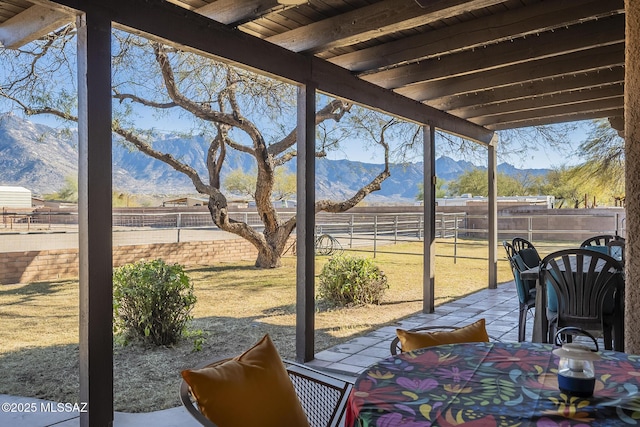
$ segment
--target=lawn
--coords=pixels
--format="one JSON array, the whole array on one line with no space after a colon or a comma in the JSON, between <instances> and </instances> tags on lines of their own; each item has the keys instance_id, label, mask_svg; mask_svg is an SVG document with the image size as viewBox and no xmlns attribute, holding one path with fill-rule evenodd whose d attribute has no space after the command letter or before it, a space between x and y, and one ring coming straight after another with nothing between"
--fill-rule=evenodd
<instances>
[{"instance_id":1,"label":"lawn","mask_svg":"<svg viewBox=\"0 0 640 427\"><path fill-rule=\"evenodd\" d=\"M190 329L203 331L205 340L200 351L194 351L194 338L186 338L178 346L159 348L135 344L124 347L116 345L114 349L114 388L115 410L127 412L144 412L179 406L178 391L181 370L218 357L237 355L268 332L284 358L293 358L295 354L295 290L296 258L286 257L280 269L262 270L254 268L250 262L227 264L189 269L188 273L194 284L198 301L193 312L194 320ZM0 286L0 316L2 323L0 330L0 393L69 402L78 401L78 281L61 281ZM316 352L421 311L422 305L422 243L404 243L380 248L397 254L377 253L375 261L387 275L390 286L381 305L332 309L319 301L316 317ZM435 296L437 305L487 287L486 260L438 258L436 262ZM458 255L487 257L487 249L480 244L458 248ZM513 280L506 262L499 262L498 282ZM438 253L453 254L452 246L438 245ZM318 274L327 257L317 257ZM358 256L372 256L360 252Z\"/></svg>"}]
</instances>

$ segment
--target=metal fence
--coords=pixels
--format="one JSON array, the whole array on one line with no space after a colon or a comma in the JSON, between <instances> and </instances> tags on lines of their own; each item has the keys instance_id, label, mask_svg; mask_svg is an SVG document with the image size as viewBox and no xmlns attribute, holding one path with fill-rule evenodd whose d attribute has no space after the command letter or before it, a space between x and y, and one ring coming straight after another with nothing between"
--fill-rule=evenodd
<instances>
[{"instance_id":1,"label":"metal fence","mask_svg":"<svg viewBox=\"0 0 640 427\"><path fill-rule=\"evenodd\" d=\"M422 241L424 236L424 218L422 213L345 213L333 214L321 212L316 215L316 236L321 254L331 254L334 249L373 252L374 256L381 251L380 247L402 242ZM607 215L582 214L578 215L507 215L498 217L499 241L519 236L535 241L572 240L576 242L595 234L612 234L625 235L624 220L618 212ZM138 244L155 243L152 237L163 232L162 242L186 239L193 240L206 234L205 240L219 238L208 211L193 212L124 213L113 212L113 230L122 236L128 232L132 238L121 239L126 245L136 238ZM437 256L451 256L455 258L465 258L460 249L465 245L487 245L488 219L486 215L470 215L464 212L451 213L436 213L435 232L438 243L454 246L450 254ZM73 212L13 210L4 208L2 212L0 231L21 233L46 232L77 232L77 214ZM231 219L243 221L259 230L262 226L258 212L233 212L229 214ZM287 220L295 212L280 212L281 220ZM576 224L584 224L584 228L576 228Z\"/></svg>"}]
</instances>

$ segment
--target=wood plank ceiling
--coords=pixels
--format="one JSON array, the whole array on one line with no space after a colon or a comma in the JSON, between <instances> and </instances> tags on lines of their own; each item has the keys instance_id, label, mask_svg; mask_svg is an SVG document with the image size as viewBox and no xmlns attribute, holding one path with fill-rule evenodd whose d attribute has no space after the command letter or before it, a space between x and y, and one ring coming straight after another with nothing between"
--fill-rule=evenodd
<instances>
[{"instance_id":1,"label":"wood plank ceiling","mask_svg":"<svg viewBox=\"0 0 640 427\"><path fill-rule=\"evenodd\" d=\"M496 130L595 118L619 118L623 116L625 41L624 0L419 0L422 6L413 0L311 0L300 5L283 5L274 0L169 0L174 4L201 14L251 35L305 55L314 55L345 68L362 79L489 129ZM4 28L28 11L32 3L47 4L41 0L0 0L0 41Z\"/></svg>"}]
</instances>

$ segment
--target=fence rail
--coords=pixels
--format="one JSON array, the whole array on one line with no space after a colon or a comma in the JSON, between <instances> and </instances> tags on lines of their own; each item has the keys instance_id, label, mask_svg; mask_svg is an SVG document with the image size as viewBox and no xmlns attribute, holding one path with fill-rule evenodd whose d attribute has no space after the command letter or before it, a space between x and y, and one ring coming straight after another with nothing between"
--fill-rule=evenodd
<instances>
[{"instance_id":1,"label":"fence rail","mask_svg":"<svg viewBox=\"0 0 640 427\"><path fill-rule=\"evenodd\" d=\"M320 213L316 215L316 237L327 235L335 239L343 250L360 250L365 246L373 248L374 257L380 250L378 246L410 241L422 241L424 237L424 216L420 213L347 213L338 214ZM595 234L610 234L625 235L624 220L618 212L607 215L580 214L576 215L508 215L498 217L499 241L517 236L525 237L531 241L560 241L564 240L581 241ZM180 241L190 229L194 230L191 234L197 235L196 229L217 230L208 211L194 212L130 213L113 212L113 229L120 234L135 230L140 235L138 244L151 243L145 241L143 230L150 236L152 231L173 230L173 241ZM77 212L65 212L20 210L3 208L0 232L28 233L58 231L77 232ZM436 213L435 234L440 243L453 246L452 255L437 255L458 258L465 258L460 254L461 240L486 241L488 234L488 219L486 215L470 215L464 212L451 213ZM243 221L259 230L262 226L258 212L232 212L228 215L234 220ZM295 212L280 212L281 219L287 220ZM582 228L575 227L582 224Z\"/></svg>"}]
</instances>

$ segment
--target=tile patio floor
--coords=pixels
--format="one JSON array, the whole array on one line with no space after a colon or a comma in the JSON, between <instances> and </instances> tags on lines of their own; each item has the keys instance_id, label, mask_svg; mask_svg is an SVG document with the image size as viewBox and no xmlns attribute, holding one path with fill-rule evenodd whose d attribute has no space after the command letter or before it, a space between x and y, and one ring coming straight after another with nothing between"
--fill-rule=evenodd
<instances>
[{"instance_id":1,"label":"tile patio floor","mask_svg":"<svg viewBox=\"0 0 640 427\"><path fill-rule=\"evenodd\" d=\"M444 325L461 326L482 318L486 318L488 334L503 341L517 341L518 311L518 301L513 281L499 286L494 290L485 289L476 293L449 303L436 307L435 312L430 314L419 313L387 326L318 353L315 359L307 364L321 370L326 370L352 380L368 366L390 355L389 345L395 334L395 329L399 327L407 329L426 325ZM114 427L152 426L156 427L195 426L199 424L181 407L143 414L115 413ZM0 412L0 426L41 427L49 426L66 427L79 427L79 419L77 415L60 413L15 414ZM35 403L39 406L42 400L4 395L0 395L0 401L4 403L9 402ZM529 316L527 327L527 338L531 336L533 317Z\"/></svg>"},{"instance_id":2,"label":"tile patio floor","mask_svg":"<svg viewBox=\"0 0 640 427\"><path fill-rule=\"evenodd\" d=\"M517 341L518 317L519 306L514 282L499 285L495 290L485 289L452 302L437 306L434 313L418 313L402 320L318 353L313 361L307 363L309 366L354 378L367 367L383 358L390 356L390 344L396 333L396 328L410 329L416 327L441 325L462 326L485 317L488 334L503 341ZM527 321L526 340L530 342L533 323L533 317L530 313Z\"/></svg>"}]
</instances>

